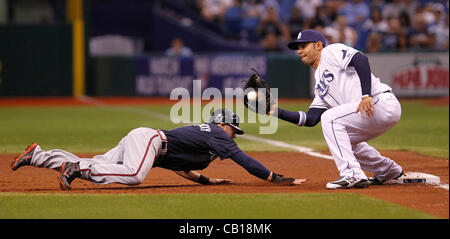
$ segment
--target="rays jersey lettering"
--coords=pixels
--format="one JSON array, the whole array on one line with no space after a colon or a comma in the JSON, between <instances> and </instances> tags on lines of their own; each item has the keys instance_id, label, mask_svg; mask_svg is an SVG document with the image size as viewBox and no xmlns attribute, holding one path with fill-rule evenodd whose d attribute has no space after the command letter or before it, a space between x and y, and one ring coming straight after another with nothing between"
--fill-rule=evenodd
<instances>
[{"instance_id":1,"label":"rays jersey lettering","mask_svg":"<svg viewBox=\"0 0 450 239\"><path fill-rule=\"evenodd\" d=\"M316 94L318 94L322 99L328 92L328 91L330 83L331 82L334 80L334 75L328 70L324 70L318 83L316 86Z\"/></svg>"},{"instance_id":2,"label":"rays jersey lettering","mask_svg":"<svg viewBox=\"0 0 450 239\"><path fill-rule=\"evenodd\" d=\"M315 97L313 103L314 107L325 108L331 108L335 106L352 102L360 101L362 96L361 91L361 82L353 66L348 66L348 65L353 57L358 51L358 50L340 43L335 43L327 46L322 50L318 66L314 74L315 80ZM390 87L380 82L380 79L376 77L372 74L371 79L372 83L371 90L372 95L390 89Z\"/></svg>"}]
</instances>

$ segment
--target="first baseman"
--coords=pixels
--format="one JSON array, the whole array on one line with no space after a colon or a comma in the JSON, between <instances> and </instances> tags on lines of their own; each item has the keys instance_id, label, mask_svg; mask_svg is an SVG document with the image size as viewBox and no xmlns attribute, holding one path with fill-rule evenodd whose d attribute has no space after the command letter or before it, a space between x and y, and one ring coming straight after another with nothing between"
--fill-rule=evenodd
<instances>
[{"instance_id":1,"label":"first baseman","mask_svg":"<svg viewBox=\"0 0 450 239\"><path fill-rule=\"evenodd\" d=\"M389 158L381 155L376 149L369 145L367 141L379 136L391 128L400 120L401 112L401 105L388 85L381 83L379 78L372 75L367 56L353 48L340 43L327 45L324 36L318 31L309 29L300 32L297 39L287 45L290 49L296 50L303 63L315 68L315 97L307 112L300 111L294 112L275 107L274 113L278 109L278 117L299 126L314 126L321 121L323 134L341 177L337 180L326 184L326 188L331 189L349 188L353 187L358 188L366 187L370 184L380 184L388 180L403 175L402 167ZM375 177L368 179L362 169L373 173Z\"/></svg>"},{"instance_id":2,"label":"first baseman","mask_svg":"<svg viewBox=\"0 0 450 239\"><path fill-rule=\"evenodd\" d=\"M143 127L132 130L121 140L117 146L106 153L92 158L80 158L68 152L58 149L43 151L40 146L35 143L28 147L25 152L17 157L11 165L12 171L28 165L53 169L60 171L59 181L60 187L64 190L70 190L72 181L77 178L84 179L97 184L104 184L117 183L129 185L141 184L152 167L160 167L168 169L190 180L203 184L223 184L230 183L230 179L209 178L193 170L203 170L215 159L219 156L222 160L229 158L244 168L251 174L261 179L284 185L297 185L307 180L304 179L287 178L271 171L257 161L241 151L233 139L236 135L245 133L239 127L240 118L233 112L226 109L220 109L213 112L208 123L186 126L168 130L159 130Z\"/></svg>"}]
</instances>

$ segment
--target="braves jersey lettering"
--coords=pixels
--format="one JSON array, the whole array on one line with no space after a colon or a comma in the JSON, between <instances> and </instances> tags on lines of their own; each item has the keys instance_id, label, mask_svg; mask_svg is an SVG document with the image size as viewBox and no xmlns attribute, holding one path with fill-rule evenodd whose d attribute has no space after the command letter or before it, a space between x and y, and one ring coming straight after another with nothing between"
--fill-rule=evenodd
<instances>
[{"instance_id":1,"label":"braves jersey lettering","mask_svg":"<svg viewBox=\"0 0 450 239\"><path fill-rule=\"evenodd\" d=\"M186 126L164 131L168 141L168 150L161 163L157 166L177 171L184 170L200 170L205 168L215 159L219 156L222 160L230 157L234 154L241 151L231 137L221 128L215 124L198 124L196 125Z\"/></svg>"}]
</instances>

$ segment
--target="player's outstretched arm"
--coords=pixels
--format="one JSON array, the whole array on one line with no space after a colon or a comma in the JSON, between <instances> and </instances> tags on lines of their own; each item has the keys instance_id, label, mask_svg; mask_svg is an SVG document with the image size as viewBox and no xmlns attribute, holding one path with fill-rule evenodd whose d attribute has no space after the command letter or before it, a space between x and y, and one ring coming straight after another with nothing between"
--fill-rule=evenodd
<instances>
[{"instance_id":1,"label":"player's outstretched arm","mask_svg":"<svg viewBox=\"0 0 450 239\"><path fill-rule=\"evenodd\" d=\"M281 175L271 171L263 165L243 152L239 152L231 156L231 159L247 170L251 174L263 180L265 180L282 185L298 185L306 181L306 179L285 178Z\"/></svg>"},{"instance_id":2,"label":"player's outstretched arm","mask_svg":"<svg viewBox=\"0 0 450 239\"><path fill-rule=\"evenodd\" d=\"M308 180L306 179L302 179L288 178L282 177L284 176L273 172L272 171L267 180L273 182L273 183L277 183L283 185L299 185Z\"/></svg>"},{"instance_id":3,"label":"player's outstretched arm","mask_svg":"<svg viewBox=\"0 0 450 239\"><path fill-rule=\"evenodd\" d=\"M174 172L183 177L189 180L205 185L210 185L227 184L231 182L232 181L228 179L210 178L209 178L198 173L199 172L191 171L174 171Z\"/></svg>"}]
</instances>

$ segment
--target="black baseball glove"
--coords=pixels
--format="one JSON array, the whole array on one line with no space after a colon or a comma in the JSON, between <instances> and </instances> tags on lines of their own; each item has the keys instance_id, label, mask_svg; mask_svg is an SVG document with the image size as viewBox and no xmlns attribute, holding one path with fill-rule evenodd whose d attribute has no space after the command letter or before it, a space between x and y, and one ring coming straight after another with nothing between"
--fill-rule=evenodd
<instances>
[{"instance_id":1,"label":"black baseball glove","mask_svg":"<svg viewBox=\"0 0 450 239\"><path fill-rule=\"evenodd\" d=\"M254 112L262 114L270 114L272 107L275 103L275 102L270 92L270 88L266 82L258 73L255 69L251 68L254 72L245 83L244 90L247 93L244 97L244 103L245 107ZM250 101L246 95L253 90L257 93L259 89L264 89L261 91L266 93L264 94L258 94L256 100ZM263 108L257 108L261 106ZM251 90L249 91L249 89L253 89Z\"/></svg>"},{"instance_id":2,"label":"black baseball glove","mask_svg":"<svg viewBox=\"0 0 450 239\"><path fill-rule=\"evenodd\" d=\"M288 178L283 177L283 175L278 174L273 172L273 173L272 177L270 181L277 184L284 185L294 185L294 183L295 179L293 178L288 177Z\"/></svg>"}]
</instances>

